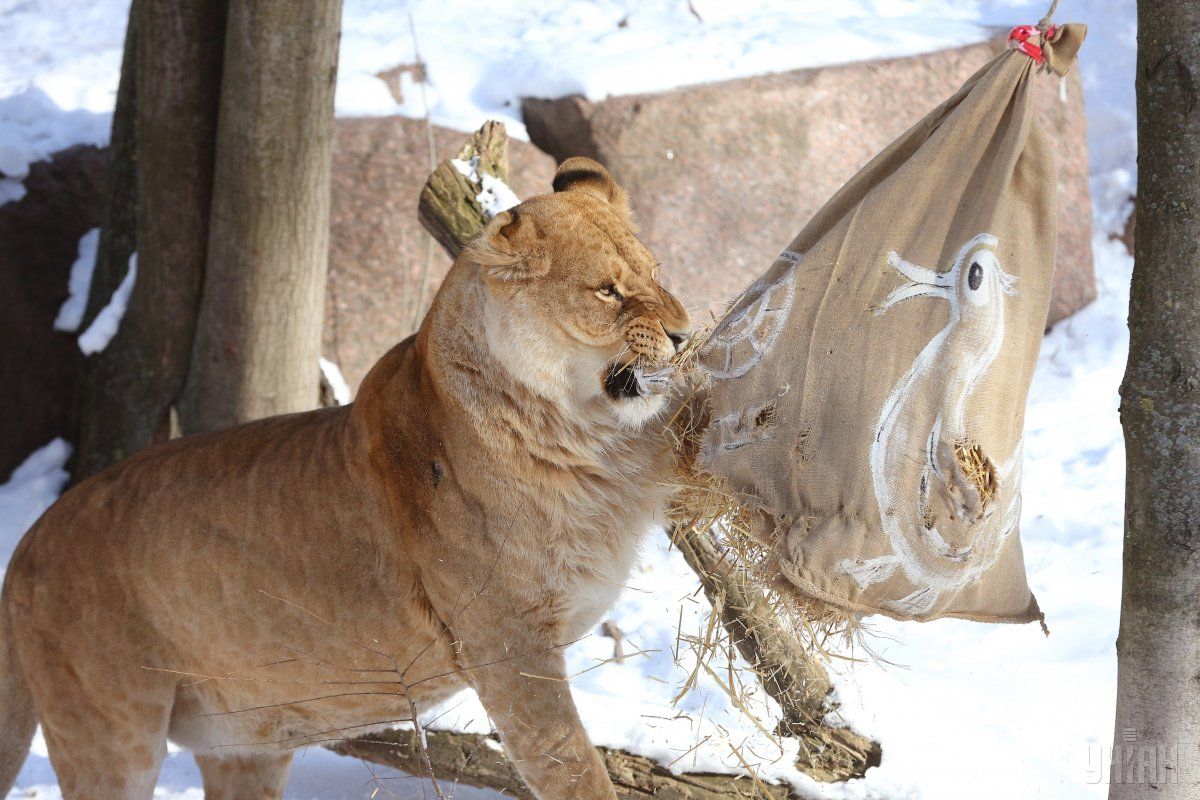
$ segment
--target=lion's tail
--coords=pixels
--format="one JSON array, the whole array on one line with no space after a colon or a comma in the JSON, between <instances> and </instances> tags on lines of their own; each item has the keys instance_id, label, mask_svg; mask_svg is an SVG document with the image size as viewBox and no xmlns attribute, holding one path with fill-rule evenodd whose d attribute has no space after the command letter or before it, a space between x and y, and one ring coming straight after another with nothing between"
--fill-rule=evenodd
<instances>
[{"instance_id":1,"label":"lion's tail","mask_svg":"<svg viewBox=\"0 0 1200 800\"><path fill-rule=\"evenodd\" d=\"M21 769L28 754L37 723L33 699L24 674L17 659L6 604L0 604L0 797L6 797Z\"/></svg>"}]
</instances>

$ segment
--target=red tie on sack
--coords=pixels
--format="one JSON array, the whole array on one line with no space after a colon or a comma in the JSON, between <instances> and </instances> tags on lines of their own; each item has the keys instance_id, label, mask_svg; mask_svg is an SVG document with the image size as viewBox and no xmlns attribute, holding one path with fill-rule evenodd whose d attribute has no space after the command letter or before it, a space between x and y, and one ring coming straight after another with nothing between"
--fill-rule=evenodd
<instances>
[{"instance_id":1,"label":"red tie on sack","mask_svg":"<svg viewBox=\"0 0 1200 800\"><path fill-rule=\"evenodd\" d=\"M1043 33L1036 25L1021 25L1013 28L1010 32L1008 38L1008 44L1010 48L1019 50L1029 56L1039 65L1043 63L1043 51L1041 46L1030 41L1033 37L1042 36L1042 42L1053 38L1057 30L1056 26L1051 26Z\"/></svg>"}]
</instances>

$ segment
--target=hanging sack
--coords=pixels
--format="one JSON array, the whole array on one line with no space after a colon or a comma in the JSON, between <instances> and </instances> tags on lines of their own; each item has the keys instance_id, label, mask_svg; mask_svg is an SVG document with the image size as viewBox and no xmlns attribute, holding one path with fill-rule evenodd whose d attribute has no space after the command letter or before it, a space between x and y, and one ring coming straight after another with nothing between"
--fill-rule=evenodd
<instances>
[{"instance_id":1,"label":"hanging sack","mask_svg":"<svg viewBox=\"0 0 1200 800\"><path fill-rule=\"evenodd\" d=\"M1055 253L1056 179L1053 157L1031 107L1035 72L1066 73L1084 37L1085 26L1068 25L1045 30L1026 25L1013 31L1009 49L985 65L954 94L870 162L831 199L759 280L736 301L699 350L700 364L709 375L709 425L703 435L698 467L716 477L743 507L754 510L753 535L764 555L758 564L777 589L848 611L922 621L947 616L988 621L1026 622L1042 618L1028 586L1018 532L1024 407L1047 315Z\"/></svg>"}]
</instances>

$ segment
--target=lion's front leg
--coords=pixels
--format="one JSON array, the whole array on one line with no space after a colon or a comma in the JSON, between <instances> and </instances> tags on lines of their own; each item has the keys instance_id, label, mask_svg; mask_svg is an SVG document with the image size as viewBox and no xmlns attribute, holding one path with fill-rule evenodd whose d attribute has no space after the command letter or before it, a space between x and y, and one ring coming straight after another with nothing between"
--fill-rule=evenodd
<instances>
[{"instance_id":1,"label":"lion's front leg","mask_svg":"<svg viewBox=\"0 0 1200 800\"><path fill-rule=\"evenodd\" d=\"M498 731L508 753L523 779L539 800L614 800L616 795L602 760L586 734L571 695L561 649L525 655L490 666L467 667L472 682ZM514 652L472 650L476 664L511 658Z\"/></svg>"},{"instance_id":2,"label":"lion's front leg","mask_svg":"<svg viewBox=\"0 0 1200 800\"><path fill-rule=\"evenodd\" d=\"M616 794L600 756L588 738L572 698L565 667L564 648L554 610L562 605L542 590L530 591L531 582L497 579L493 573L469 600L463 601L461 592L448 596L442 616L454 640L460 669L480 698L517 770L538 800L615 800Z\"/></svg>"}]
</instances>

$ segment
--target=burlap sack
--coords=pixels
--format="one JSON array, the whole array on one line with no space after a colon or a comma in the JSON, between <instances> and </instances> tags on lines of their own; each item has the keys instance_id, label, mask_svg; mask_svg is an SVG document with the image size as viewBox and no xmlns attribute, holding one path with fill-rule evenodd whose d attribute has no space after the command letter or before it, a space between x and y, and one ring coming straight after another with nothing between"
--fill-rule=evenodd
<instances>
[{"instance_id":1,"label":"burlap sack","mask_svg":"<svg viewBox=\"0 0 1200 800\"><path fill-rule=\"evenodd\" d=\"M742 503L760 511L756 534L791 590L850 611L921 620L950 616L989 621L1028 622L1042 617L1027 583L1018 531L1024 406L1043 333L1055 256L1056 166L1030 106L1043 37L1044 65L1061 76L1073 60L1086 29L1073 25L1036 35L990 61L955 94L880 154L835 195L756 283L733 305L700 350L700 363L711 375L711 420L702 445L700 467L720 477Z\"/></svg>"}]
</instances>

